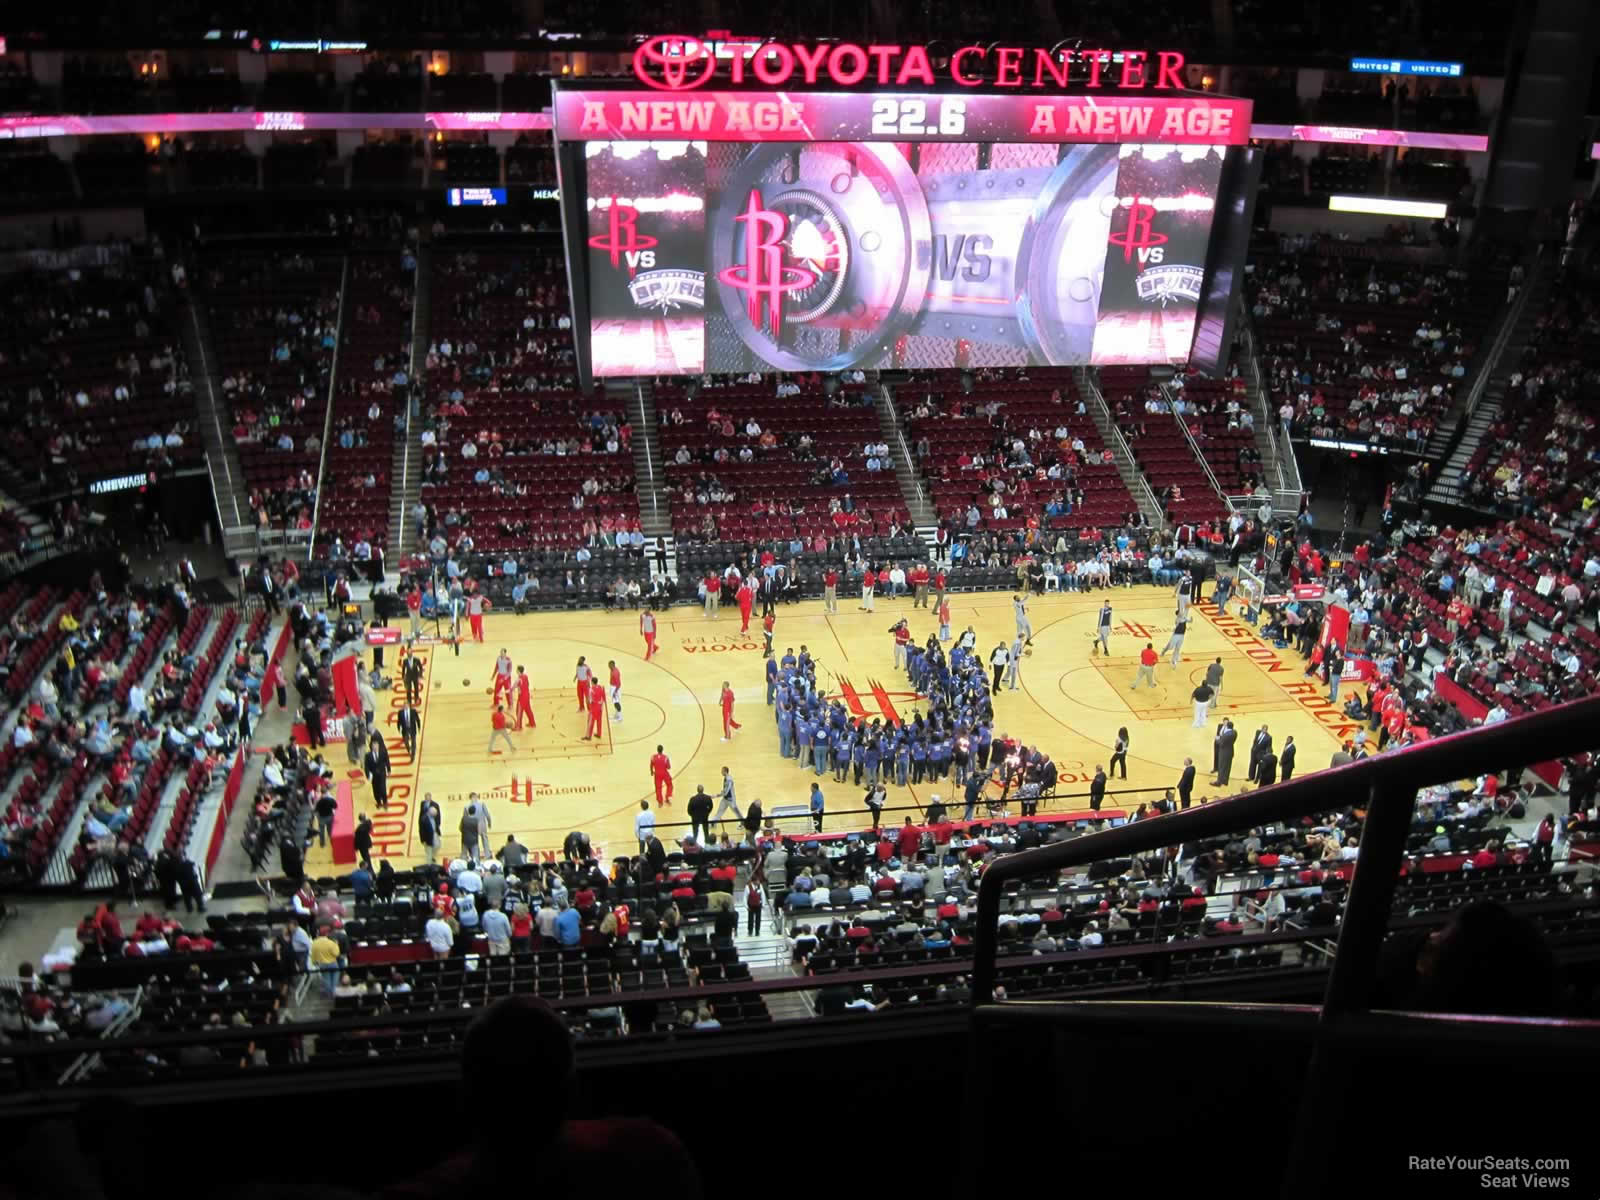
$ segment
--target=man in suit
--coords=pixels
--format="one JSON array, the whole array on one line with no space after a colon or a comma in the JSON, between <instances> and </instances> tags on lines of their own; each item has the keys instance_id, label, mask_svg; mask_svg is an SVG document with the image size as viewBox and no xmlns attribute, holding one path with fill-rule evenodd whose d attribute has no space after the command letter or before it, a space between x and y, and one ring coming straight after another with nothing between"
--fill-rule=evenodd
<instances>
[{"instance_id":1,"label":"man in suit","mask_svg":"<svg viewBox=\"0 0 1600 1200\"><path fill-rule=\"evenodd\" d=\"M1235 743L1237 735L1231 719L1225 717L1215 737L1214 744L1216 777L1214 783L1218 786L1225 786L1228 782L1231 769Z\"/></svg>"},{"instance_id":2,"label":"man in suit","mask_svg":"<svg viewBox=\"0 0 1600 1200\"><path fill-rule=\"evenodd\" d=\"M420 697L423 675L423 665L420 657L413 653L409 653L406 657L402 667L402 677L406 690L408 704L416 704Z\"/></svg>"},{"instance_id":3,"label":"man in suit","mask_svg":"<svg viewBox=\"0 0 1600 1200\"><path fill-rule=\"evenodd\" d=\"M761 612L762 617L769 615L775 615L775 603L778 592L775 576L763 576L759 588L759 597L762 605Z\"/></svg>"},{"instance_id":4,"label":"man in suit","mask_svg":"<svg viewBox=\"0 0 1600 1200\"><path fill-rule=\"evenodd\" d=\"M1191 758L1186 757L1184 761L1184 768L1180 776L1177 787L1181 808L1186 809L1191 806L1193 786L1196 775L1196 769Z\"/></svg>"},{"instance_id":5,"label":"man in suit","mask_svg":"<svg viewBox=\"0 0 1600 1200\"><path fill-rule=\"evenodd\" d=\"M362 761L363 770L370 783L376 807L382 811L387 805L387 776L390 766L389 756L381 735L375 731L369 739L367 752Z\"/></svg>"},{"instance_id":6,"label":"man in suit","mask_svg":"<svg viewBox=\"0 0 1600 1200\"><path fill-rule=\"evenodd\" d=\"M1352 742L1347 740L1342 744L1341 748L1332 755L1330 762L1330 768L1335 768L1349 764L1354 761L1352 751Z\"/></svg>"},{"instance_id":7,"label":"man in suit","mask_svg":"<svg viewBox=\"0 0 1600 1200\"><path fill-rule=\"evenodd\" d=\"M702 786L697 786L697 790L690 798L687 805L687 811L691 821L691 833L702 847L708 845L710 837L709 822L712 814L713 804L711 797Z\"/></svg>"},{"instance_id":8,"label":"man in suit","mask_svg":"<svg viewBox=\"0 0 1600 1200\"><path fill-rule=\"evenodd\" d=\"M431 792L424 800L419 810L418 821L418 837L424 849L424 853L427 863L431 865L436 862L438 846L441 840L439 807L431 798Z\"/></svg>"},{"instance_id":9,"label":"man in suit","mask_svg":"<svg viewBox=\"0 0 1600 1200\"><path fill-rule=\"evenodd\" d=\"M406 706L398 713L396 719L397 727L402 736L408 754L414 762L417 754L417 740L420 729L420 715L409 698Z\"/></svg>"},{"instance_id":10,"label":"man in suit","mask_svg":"<svg viewBox=\"0 0 1600 1200\"><path fill-rule=\"evenodd\" d=\"M1259 787L1268 787L1275 783L1277 779L1278 758L1270 748L1263 753L1258 761L1256 771L1256 781Z\"/></svg>"},{"instance_id":11,"label":"man in suit","mask_svg":"<svg viewBox=\"0 0 1600 1200\"><path fill-rule=\"evenodd\" d=\"M1102 805L1106 792L1107 778L1104 766L1097 765L1095 775L1091 783L1090 792L1090 806L1093 811L1098 813Z\"/></svg>"},{"instance_id":12,"label":"man in suit","mask_svg":"<svg viewBox=\"0 0 1600 1200\"><path fill-rule=\"evenodd\" d=\"M1251 742L1248 777L1249 781L1256 781L1259 763L1262 756L1272 750L1272 741L1267 725L1263 724L1254 736Z\"/></svg>"},{"instance_id":13,"label":"man in suit","mask_svg":"<svg viewBox=\"0 0 1600 1200\"><path fill-rule=\"evenodd\" d=\"M1292 735L1286 737L1282 753L1278 761L1278 769L1282 781L1287 782L1292 779L1294 768L1296 749Z\"/></svg>"}]
</instances>

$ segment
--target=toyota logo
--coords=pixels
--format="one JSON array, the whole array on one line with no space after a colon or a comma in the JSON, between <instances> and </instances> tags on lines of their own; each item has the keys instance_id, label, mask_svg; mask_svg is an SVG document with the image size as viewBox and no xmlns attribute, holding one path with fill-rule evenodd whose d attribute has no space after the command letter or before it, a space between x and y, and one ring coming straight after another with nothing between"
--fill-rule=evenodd
<instances>
[{"instance_id":1,"label":"toyota logo","mask_svg":"<svg viewBox=\"0 0 1600 1200\"><path fill-rule=\"evenodd\" d=\"M712 78L716 70L716 58L710 46L697 38L678 36L656 36L642 43L634 53L633 66L636 77L646 86L659 90L677 91L690 90L703 86Z\"/></svg>"}]
</instances>

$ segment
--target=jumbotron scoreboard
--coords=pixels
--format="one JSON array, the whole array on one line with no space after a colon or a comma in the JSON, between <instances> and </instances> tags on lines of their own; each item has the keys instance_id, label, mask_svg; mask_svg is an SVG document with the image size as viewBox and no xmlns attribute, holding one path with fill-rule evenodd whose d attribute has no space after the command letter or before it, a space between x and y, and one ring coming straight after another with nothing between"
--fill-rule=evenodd
<instances>
[{"instance_id":1,"label":"jumbotron scoreboard","mask_svg":"<svg viewBox=\"0 0 1600 1200\"><path fill-rule=\"evenodd\" d=\"M936 58L924 47L724 42L665 36L646 41L634 56L634 79L612 86L556 84L553 113L575 322L584 377L941 367L1209 362L1227 341L1224 330L1248 228L1252 175L1249 101L1188 90L1182 56L1170 51L1041 49L972 45Z\"/></svg>"}]
</instances>

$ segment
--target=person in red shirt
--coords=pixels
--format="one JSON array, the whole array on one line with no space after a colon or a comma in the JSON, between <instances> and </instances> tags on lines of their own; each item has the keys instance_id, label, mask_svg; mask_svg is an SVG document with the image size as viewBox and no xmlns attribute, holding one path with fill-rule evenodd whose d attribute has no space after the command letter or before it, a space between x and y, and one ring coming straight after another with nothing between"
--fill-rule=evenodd
<instances>
[{"instance_id":1,"label":"person in red shirt","mask_svg":"<svg viewBox=\"0 0 1600 1200\"><path fill-rule=\"evenodd\" d=\"M1471 857L1470 861L1474 868L1481 869L1497 866L1500 860L1497 851L1498 843L1492 840L1482 849L1477 852Z\"/></svg>"},{"instance_id":2,"label":"person in red shirt","mask_svg":"<svg viewBox=\"0 0 1600 1200\"><path fill-rule=\"evenodd\" d=\"M914 598L913 607L926 607L928 603L928 595L929 573L926 567L919 564L912 569L908 576L908 582L912 585Z\"/></svg>"},{"instance_id":3,"label":"person in red shirt","mask_svg":"<svg viewBox=\"0 0 1600 1200\"><path fill-rule=\"evenodd\" d=\"M947 583L946 572L941 567L934 576L932 584L933 592L933 606L937 609L944 609L945 596Z\"/></svg>"},{"instance_id":4,"label":"person in red shirt","mask_svg":"<svg viewBox=\"0 0 1600 1200\"><path fill-rule=\"evenodd\" d=\"M516 748L509 735L510 721L505 712L503 705L497 704L491 718L492 729L487 752L492 754L498 741L503 740L509 753L515 753Z\"/></svg>"},{"instance_id":5,"label":"person in red shirt","mask_svg":"<svg viewBox=\"0 0 1600 1200\"><path fill-rule=\"evenodd\" d=\"M455 904L450 892L450 885L446 883L440 883L432 899L432 906L434 913L442 919L452 917L455 911Z\"/></svg>"},{"instance_id":6,"label":"person in red shirt","mask_svg":"<svg viewBox=\"0 0 1600 1200\"><path fill-rule=\"evenodd\" d=\"M741 583L736 595L741 619L741 634L747 634L751 617L754 597L754 592L748 579Z\"/></svg>"},{"instance_id":7,"label":"person in red shirt","mask_svg":"<svg viewBox=\"0 0 1600 1200\"><path fill-rule=\"evenodd\" d=\"M664 752L663 746L658 744L656 752L649 761L650 772L653 781L657 806L670 805L673 792L673 785L670 759Z\"/></svg>"},{"instance_id":8,"label":"person in red shirt","mask_svg":"<svg viewBox=\"0 0 1600 1200\"><path fill-rule=\"evenodd\" d=\"M1131 688L1136 689L1141 681L1147 681L1153 689L1156 685L1155 668L1160 656L1153 650L1153 644L1148 642L1140 655L1140 664Z\"/></svg>"},{"instance_id":9,"label":"person in red shirt","mask_svg":"<svg viewBox=\"0 0 1600 1200\"><path fill-rule=\"evenodd\" d=\"M763 627L764 647L763 658L769 658L773 657L773 642L775 622L775 613L767 612L762 619Z\"/></svg>"},{"instance_id":10,"label":"person in red shirt","mask_svg":"<svg viewBox=\"0 0 1600 1200\"><path fill-rule=\"evenodd\" d=\"M899 856L904 860L910 860L920 849L922 835L921 830L913 824L912 818L907 816L899 832L897 840Z\"/></svg>"},{"instance_id":11,"label":"person in red shirt","mask_svg":"<svg viewBox=\"0 0 1600 1200\"><path fill-rule=\"evenodd\" d=\"M837 601L837 587L839 579L838 572L830 567L823 575L825 614L837 614L838 610Z\"/></svg>"},{"instance_id":12,"label":"person in red shirt","mask_svg":"<svg viewBox=\"0 0 1600 1200\"><path fill-rule=\"evenodd\" d=\"M859 611L874 612L875 588L877 579L870 565L865 569L862 580L862 602Z\"/></svg>"},{"instance_id":13,"label":"person in red shirt","mask_svg":"<svg viewBox=\"0 0 1600 1200\"><path fill-rule=\"evenodd\" d=\"M512 948L514 952L520 952L527 949L531 940L533 925L533 917L525 905L519 904L511 917L510 926Z\"/></svg>"},{"instance_id":14,"label":"person in red shirt","mask_svg":"<svg viewBox=\"0 0 1600 1200\"><path fill-rule=\"evenodd\" d=\"M421 638L421 617L422 595L420 584L414 583L406 598L406 602L411 628L411 638L415 640Z\"/></svg>"},{"instance_id":15,"label":"person in red shirt","mask_svg":"<svg viewBox=\"0 0 1600 1200\"><path fill-rule=\"evenodd\" d=\"M951 610L947 600L941 597L937 607L937 611L939 627L939 640L948 642L951 638L950 628Z\"/></svg>"},{"instance_id":16,"label":"person in red shirt","mask_svg":"<svg viewBox=\"0 0 1600 1200\"><path fill-rule=\"evenodd\" d=\"M727 741L731 739L732 733L742 727L740 723L733 719L734 701L734 694L728 681L724 680L720 700L720 705L722 713L723 733L722 741Z\"/></svg>"},{"instance_id":17,"label":"person in red shirt","mask_svg":"<svg viewBox=\"0 0 1600 1200\"><path fill-rule=\"evenodd\" d=\"M525 722L532 727L536 727L536 721L530 703L531 684L523 666L518 665L517 669L516 684L516 715L515 730L521 731Z\"/></svg>"},{"instance_id":18,"label":"person in red shirt","mask_svg":"<svg viewBox=\"0 0 1600 1200\"><path fill-rule=\"evenodd\" d=\"M613 719L618 722L623 721L621 694L622 678L615 660L609 660L608 664L609 670L609 697L613 706Z\"/></svg>"},{"instance_id":19,"label":"person in red shirt","mask_svg":"<svg viewBox=\"0 0 1600 1200\"><path fill-rule=\"evenodd\" d=\"M602 735L605 707L605 693L599 686L591 687L586 730L583 740L592 740Z\"/></svg>"},{"instance_id":20,"label":"person in red shirt","mask_svg":"<svg viewBox=\"0 0 1600 1200\"><path fill-rule=\"evenodd\" d=\"M102 948L108 953L116 951L124 941L123 931L115 911L116 901L109 901L100 905L95 912L94 921Z\"/></svg>"},{"instance_id":21,"label":"person in red shirt","mask_svg":"<svg viewBox=\"0 0 1600 1200\"><path fill-rule=\"evenodd\" d=\"M911 634L906 620L901 620L893 627L894 645L894 661L897 668L906 666L907 651L911 640Z\"/></svg>"},{"instance_id":22,"label":"person in red shirt","mask_svg":"<svg viewBox=\"0 0 1600 1200\"><path fill-rule=\"evenodd\" d=\"M717 620L719 611L722 581L721 577L715 573L709 573L702 582L705 591L704 604L704 612L707 619Z\"/></svg>"},{"instance_id":23,"label":"person in red shirt","mask_svg":"<svg viewBox=\"0 0 1600 1200\"><path fill-rule=\"evenodd\" d=\"M1390 707L1383 717L1383 727L1380 737L1379 749L1383 750L1390 741L1398 741L1406 726L1406 718L1403 702Z\"/></svg>"},{"instance_id":24,"label":"person in red shirt","mask_svg":"<svg viewBox=\"0 0 1600 1200\"><path fill-rule=\"evenodd\" d=\"M646 648L645 661L649 661L656 651L656 617L652 609L647 608L641 615L639 621L639 628L645 642Z\"/></svg>"}]
</instances>

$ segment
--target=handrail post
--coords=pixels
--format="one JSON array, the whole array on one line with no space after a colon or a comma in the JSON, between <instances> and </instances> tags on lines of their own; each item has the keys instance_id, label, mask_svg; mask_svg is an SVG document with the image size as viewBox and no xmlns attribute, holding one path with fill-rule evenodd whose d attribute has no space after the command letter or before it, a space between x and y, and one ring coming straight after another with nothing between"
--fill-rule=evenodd
<instances>
[{"instance_id":1,"label":"handrail post","mask_svg":"<svg viewBox=\"0 0 1600 1200\"><path fill-rule=\"evenodd\" d=\"M979 883L975 953L973 962L972 1003L976 1006L992 1002L994 984L997 973L997 960L996 947L1000 901L1005 879L1000 872L986 871Z\"/></svg>"},{"instance_id":2,"label":"handrail post","mask_svg":"<svg viewBox=\"0 0 1600 1200\"><path fill-rule=\"evenodd\" d=\"M1386 933L1394 898L1396 884L1412 822L1415 805L1415 789L1375 782L1370 790L1368 806L1334 960L1323 1001L1323 1018L1369 1007L1378 960Z\"/></svg>"},{"instance_id":3,"label":"handrail post","mask_svg":"<svg viewBox=\"0 0 1600 1200\"><path fill-rule=\"evenodd\" d=\"M311 528L307 548L307 563L314 560L320 510L323 501L336 394L349 275L350 256L346 254L343 259L336 319L334 354L330 363L325 415Z\"/></svg>"},{"instance_id":4,"label":"handrail post","mask_svg":"<svg viewBox=\"0 0 1600 1200\"><path fill-rule=\"evenodd\" d=\"M1375 780L1370 790L1360 847L1317 1024L1297 1114L1285 1182L1285 1195L1314 1191L1312 1171L1320 1178L1323 1168L1322 1145L1331 1122L1347 1102L1350 1079L1326 1036L1347 1015L1368 1010L1374 995L1380 956L1389 926L1396 884L1415 808L1415 788Z\"/></svg>"}]
</instances>

